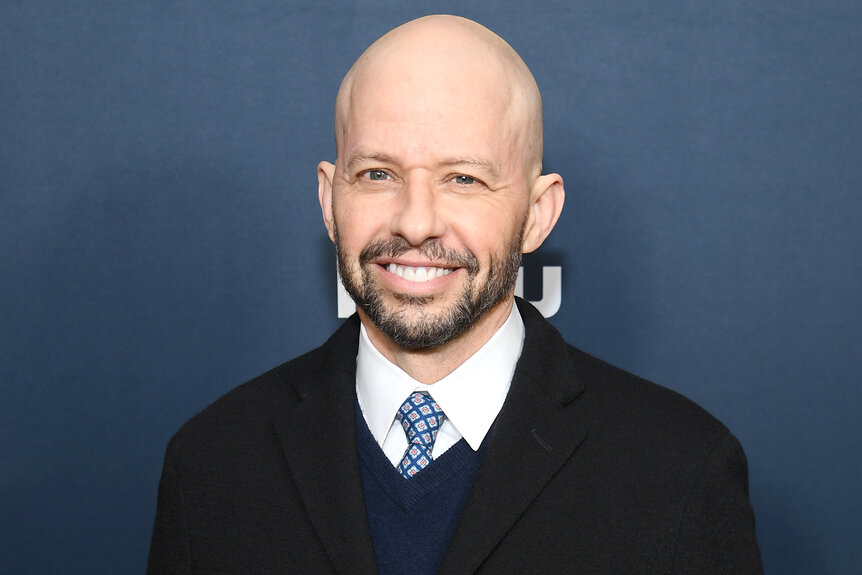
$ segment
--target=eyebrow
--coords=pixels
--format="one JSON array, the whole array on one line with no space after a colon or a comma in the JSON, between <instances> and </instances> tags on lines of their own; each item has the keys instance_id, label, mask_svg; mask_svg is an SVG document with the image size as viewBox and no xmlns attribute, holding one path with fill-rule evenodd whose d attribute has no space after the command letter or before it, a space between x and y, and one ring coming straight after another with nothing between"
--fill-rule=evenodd
<instances>
[{"instance_id":1,"label":"eyebrow","mask_svg":"<svg viewBox=\"0 0 862 575\"><path fill-rule=\"evenodd\" d=\"M476 170L482 171L493 179L499 178L499 169L496 168L493 163L480 156L467 156L465 157L454 157L448 158L439 163L440 166L449 167L466 166ZM350 157L345 165L346 171L352 171L358 164L369 163L389 164L390 165L399 163L395 157L382 153L378 153L368 154L360 153Z\"/></svg>"},{"instance_id":2,"label":"eyebrow","mask_svg":"<svg viewBox=\"0 0 862 575\"><path fill-rule=\"evenodd\" d=\"M469 157L456 157L447 159L440 163L443 166L449 167L462 166L467 166L476 170L482 171L493 179L499 179L499 170L489 161L479 156L471 156Z\"/></svg>"},{"instance_id":3,"label":"eyebrow","mask_svg":"<svg viewBox=\"0 0 862 575\"><path fill-rule=\"evenodd\" d=\"M393 164L397 163L394 157L380 153L376 153L372 154L358 154L351 156L345 165L346 171L351 172L357 164L368 163Z\"/></svg>"}]
</instances>

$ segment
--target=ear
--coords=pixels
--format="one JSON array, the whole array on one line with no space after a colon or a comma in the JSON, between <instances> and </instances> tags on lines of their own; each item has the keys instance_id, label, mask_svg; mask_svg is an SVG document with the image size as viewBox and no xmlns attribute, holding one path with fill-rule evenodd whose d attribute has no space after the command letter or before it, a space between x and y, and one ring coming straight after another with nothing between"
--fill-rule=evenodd
<instances>
[{"instance_id":1,"label":"ear","mask_svg":"<svg viewBox=\"0 0 862 575\"><path fill-rule=\"evenodd\" d=\"M565 195L563 180L559 174L553 173L551 174L541 175L535 180L531 193L530 206L525 227L522 245L522 253L528 253L538 249L553 229L562 211Z\"/></svg>"},{"instance_id":2,"label":"ear","mask_svg":"<svg viewBox=\"0 0 862 575\"><path fill-rule=\"evenodd\" d=\"M335 242L335 227L332 203L332 189L335 167L331 162L323 161L318 164L317 172L318 178L318 189L319 201L322 212L323 221L331 240Z\"/></svg>"}]
</instances>

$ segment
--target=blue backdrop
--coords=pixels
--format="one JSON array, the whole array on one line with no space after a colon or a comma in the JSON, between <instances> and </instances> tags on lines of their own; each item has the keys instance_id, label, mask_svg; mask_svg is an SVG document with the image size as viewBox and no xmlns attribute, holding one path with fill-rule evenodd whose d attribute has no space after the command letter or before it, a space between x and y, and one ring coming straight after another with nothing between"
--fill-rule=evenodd
<instances>
[{"instance_id":1,"label":"blue backdrop","mask_svg":"<svg viewBox=\"0 0 862 575\"><path fill-rule=\"evenodd\" d=\"M862 10L856 0L541 2L419 2L326 0L325 1L6 2L0 22L0 527L0 573L142 573L148 546L163 448L179 424L233 386L322 342L338 323L334 256L320 221L314 166L334 156L331 112L340 78L365 46L389 28L427 12L456 12L479 20L506 38L530 65L543 91L546 110L546 167L565 176L568 195L563 217L543 250L525 260L526 297L540 299L543 266L561 266L561 307L552 320L571 342L606 360L686 394L720 417L741 440L749 455L752 496L766 569L770 574L858 574L862 559L859 365L862 361L862 112Z\"/></svg>"}]
</instances>

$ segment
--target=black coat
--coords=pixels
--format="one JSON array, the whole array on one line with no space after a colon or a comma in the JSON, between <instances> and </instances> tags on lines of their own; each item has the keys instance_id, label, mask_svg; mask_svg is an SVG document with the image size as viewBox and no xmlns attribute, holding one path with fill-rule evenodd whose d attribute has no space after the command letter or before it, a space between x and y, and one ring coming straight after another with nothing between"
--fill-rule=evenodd
<instances>
[{"instance_id":1,"label":"black coat","mask_svg":"<svg viewBox=\"0 0 862 575\"><path fill-rule=\"evenodd\" d=\"M762 574L748 494L746 460L738 442L721 423L684 397L628 374L569 346L531 305L518 301L527 334L508 397L494 427L488 449L439 572L443 574L497 573L528 574ZM172 438L165 458L148 573L254 574L259 573L372 574L376 569L364 507L354 429L355 365L358 341L358 320L354 315L319 349L285 364L237 388L194 417Z\"/></svg>"}]
</instances>

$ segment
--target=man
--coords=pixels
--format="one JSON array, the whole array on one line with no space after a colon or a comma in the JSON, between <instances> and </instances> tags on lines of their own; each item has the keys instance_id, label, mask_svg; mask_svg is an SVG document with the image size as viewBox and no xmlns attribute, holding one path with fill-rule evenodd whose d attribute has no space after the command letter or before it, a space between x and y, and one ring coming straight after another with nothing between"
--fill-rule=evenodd
<instances>
[{"instance_id":1,"label":"man","mask_svg":"<svg viewBox=\"0 0 862 575\"><path fill-rule=\"evenodd\" d=\"M326 228L335 244L342 281L359 309L323 346L234 390L187 423L171 441L166 457L149 565L149 573L761 573L748 494L746 464L741 448L725 427L685 398L618 370L571 347L530 305L512 296L521 254L538 248L555 225L564 201L563 181L558 174L542 174L541 95L526 65L502 39L472 21L450 16L432 16L409 22L380 38L359 58L344 79L335 104L336 162L318 165L320 203Z\"/></svg>"}]
</instances>

